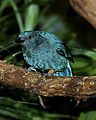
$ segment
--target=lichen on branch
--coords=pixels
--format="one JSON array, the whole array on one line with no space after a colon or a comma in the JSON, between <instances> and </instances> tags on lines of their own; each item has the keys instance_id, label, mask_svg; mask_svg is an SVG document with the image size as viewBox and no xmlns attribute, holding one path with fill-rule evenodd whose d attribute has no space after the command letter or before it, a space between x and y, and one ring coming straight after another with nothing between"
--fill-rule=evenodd
<instances>
[{"instance_id":1,"label":"lichen on branch","mask_svg":"<svg viewBox=\"0 0 96 120\"><path fill-rule=\"evenodd\" d=\"M28 72L24 69L23 68L8 64L6 64L2 61L0 61L0 83L7 85L14 86L14 87L22 89L27 90L30 92L34 92L35 93L44 96L51 96L49 97L56 96L65 96L63 97L69 96L73 97L79 100L81 99L85 99L87 98L96 96L96 76L81 76L65 77L47 76L40 74L42 73L34 72Z\"/></svg>"}]
</instances>

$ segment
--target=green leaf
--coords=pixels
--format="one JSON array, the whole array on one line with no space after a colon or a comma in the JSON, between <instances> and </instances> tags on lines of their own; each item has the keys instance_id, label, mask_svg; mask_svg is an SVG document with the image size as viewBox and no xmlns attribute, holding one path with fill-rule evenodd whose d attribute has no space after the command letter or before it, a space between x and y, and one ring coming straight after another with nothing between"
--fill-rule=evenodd
<instances>
[{"instance_id":1,"label":"green leaf","mask_svg":"<svg viewBox=\"0 0 96 120\"><path fill-rule=\"evenodd\" d=\"M10 3L14 11L17 21L17 22L19 26L20 31L21 33L24 29L23 26L23 22L21 16L19 12L19 10L14 0L9 0Z\"/></svg>"},{"instance_id":2,"label":"green leaf","mask_svg":"<svg viewBox=\"0 0 96 120\"><path fill-rule=\"evenodd\" d=\"M30 4L26 10L25 15L25 26L24 30L33 30L37 24L38 22L39 17L38 19L39 13L39 6L35 4Z\"/></svg>"},{"instance_id":3,"label":"green leaf","mask_svg":"<svg viewBox=\"0 0 96 120\"><path fill-rule=\"evenodd\" d=\"M9 3L8 4L8 0L3 0L1 1L0 10L0 14L1 14L3 10L7 7Z\"/></svg>"},{"instance_id":4,"label":"green leaf","mask_svg":"<svg viewBox=\"0 0 96 120\"><path fill-rule=\"evenodd\" d=\"M73 60L75 61L74 64L72 65L74 68L75 69L79 69L87 67L89 63L87 63L89 62L85 59L78 58Z\"/></svg>"},{"instance_id":5,"label":"green leaf","mask_svg":"<svg viewBox=\"0 0 96 120\"><path fill-rule=\"evenodd\" d=\"M91 112L84 113L82 112L79 117L78 120L96 120L96 111L89 111Z\"/></svg>"}]
</instances>

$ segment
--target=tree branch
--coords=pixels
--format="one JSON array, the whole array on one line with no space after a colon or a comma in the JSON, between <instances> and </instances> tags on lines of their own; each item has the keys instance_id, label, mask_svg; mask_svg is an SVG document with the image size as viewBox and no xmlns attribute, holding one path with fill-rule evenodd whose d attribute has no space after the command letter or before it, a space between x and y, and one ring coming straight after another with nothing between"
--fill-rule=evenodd
<instances>
[{"instance_id":1,"label":"tree branch","mask_svg":"<svg viewBox=\"0 0 96 120\"><path fill-rule=\"evenodd\" d=\"M84 76L65 77L45 76L37 72L26 72L23 68L12 65L6 64L4 62L0 61L0 83L7 85L13 86L19 88L26 90L29 90L31 92L35 92L37 94L44 96L69 96L74 97L79 100L81 99L85 99L90 97L94 97L96 94L96 76L88 76L82 77Z\"/></svg>"},{"instance_id":2,"label":"tree branch","mask_svg":"<svg viewBox=\"0 0 96 120\"><path fill-rule=\"evenodd\" d=\"M95 28L96 28L96 0L69 0L69 1L71 5L77 13L78 13L82 16Z\"/></svg>"}]
</instances>

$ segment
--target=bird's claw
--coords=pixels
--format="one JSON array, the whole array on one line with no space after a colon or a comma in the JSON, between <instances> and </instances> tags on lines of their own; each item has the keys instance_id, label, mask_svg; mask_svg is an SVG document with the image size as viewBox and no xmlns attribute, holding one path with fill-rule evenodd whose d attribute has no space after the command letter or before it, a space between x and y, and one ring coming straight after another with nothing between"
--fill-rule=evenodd
<instances>
[{"instance_id":1,"label":"bird's claw","mask_svg":"<svg viewBox=\"0 0 96 120\"><path fill-rule=\"evenodd\" d=\"M36 69L32 67L29 67L27 70L27 71L32 72L32 71L36 72Z\"/></svg>"}]
</instances>

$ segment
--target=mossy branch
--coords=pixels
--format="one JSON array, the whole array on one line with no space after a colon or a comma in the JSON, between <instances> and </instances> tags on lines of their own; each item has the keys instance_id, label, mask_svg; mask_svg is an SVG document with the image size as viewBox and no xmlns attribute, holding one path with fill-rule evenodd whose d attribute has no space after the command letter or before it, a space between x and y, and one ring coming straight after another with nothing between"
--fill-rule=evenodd
<instances>
[{"instance_id":1,"label":"mossy branch","mask_svg":"<svg viewBox=\"0 0 96 120\"><path fill-rule=\"evenodd\" d=\"M37 72L26 72L26 70L20 67L15 66L13 65L5 64L4 62L0 61L0 83L7 85L13 86L17 88L21 88L22 89L30 91L28 92L33 92L40 95L45 96L51 96L49 97L56 96L65 96L63 97L69 96L73 97L79 100L88 98L93 97L96 95L96 76L83 76L65 77L45 76Z\"/></svg>"}]
</instances>

